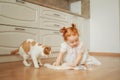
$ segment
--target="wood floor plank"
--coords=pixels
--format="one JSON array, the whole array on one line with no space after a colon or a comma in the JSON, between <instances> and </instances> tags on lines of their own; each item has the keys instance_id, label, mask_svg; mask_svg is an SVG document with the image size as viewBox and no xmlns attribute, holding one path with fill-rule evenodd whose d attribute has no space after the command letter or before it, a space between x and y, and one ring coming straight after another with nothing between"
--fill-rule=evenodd
<instances>
[{"instance_id":1,"label":"wood floor plank","mask_svg":"<svg viewBox=\"0 0 120 80\"><path fill-rule=\"evenodd\" d=\"M53 70L43 67L38 68L40 69L35 69L33 66L29 67L25 67L21 61L17 62L3 63L0 64L0 80L120 80L120 57L110 57L104 56L106 57L100 56L94 56L102 62L102 65L98 66L94 66L93 69L94 70ZM51 63L56 60L54 59L42 59L43 63L49 62Z\"/></svg>"}]
</instances>

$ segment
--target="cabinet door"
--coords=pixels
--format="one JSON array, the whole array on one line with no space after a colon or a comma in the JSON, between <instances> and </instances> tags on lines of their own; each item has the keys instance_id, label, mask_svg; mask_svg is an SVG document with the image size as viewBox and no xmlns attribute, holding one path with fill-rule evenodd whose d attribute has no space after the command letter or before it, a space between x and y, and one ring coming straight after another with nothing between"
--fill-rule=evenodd
<instances>
[{"instance_id":1,"label":"cabinet door","mask_svg":"<svg viewBox=\"0 0 120 80\"><path fill-rule=\"evenodd\" d=\"M30 38L36 40L37 40L37 37L39 37L39 31L34 29L26 28L16 27L8 26L0 25L0 40L1 38L0 43L0 55L10 54L10 51L15 49L19 47L22 42L26 39Z\"/></svg>"},{"instance_id":2,"label":"cabinet door","mask_svg":"<svg viewBox=\"0 0 120 80\"><path fill-rule=\"evenodd\" d=\"M52 47L52 52L55 53L53 52L58 52L60 49L60 45L63 41L62 37L61 36L58 31L45 30L41 30L40 32L40 36L39 41L43 43L41 44L47 45Z\"/></svg>"},{"instance_id":3,"label":"cabinet door","mask_svg":"<svg viewBox=\"0 0 120 80\"><path fill-rule=\"evenodd\" d=\"M69 24L65 22L62 22L55 20L48 19L44 18L40 18L40 22L39 23L40 27L46 29L59 30L63 27L67 26Z\"/></svg>"},{"instance_id":4,"label":"cabinet door","mask_svg":"<svg viewBox=\"0 0 120 80\"><path fill-rule=\"evenodd\" d=\"M36 26L37 22L37 17L38 19L37 15L39 11L38 12L38 8L39 6L26 2L18 2L21 0L0 0L0 24L4 24L15 25L21 26L32 27L36 27L37 25Z\"/></svg>"},{"instance_id":5,"label":"cabinet door","mask_svg":"<svg viewBox=\"0 0 120 80\"><path fill-rule=\"evenodd\" d=\"M69 14L65 13L61 11L59 11L52 9L44 7L41 6L40 9L40 17L48 18L61 21L67 22L69 17Z\"/></svg>"}]
</instances>

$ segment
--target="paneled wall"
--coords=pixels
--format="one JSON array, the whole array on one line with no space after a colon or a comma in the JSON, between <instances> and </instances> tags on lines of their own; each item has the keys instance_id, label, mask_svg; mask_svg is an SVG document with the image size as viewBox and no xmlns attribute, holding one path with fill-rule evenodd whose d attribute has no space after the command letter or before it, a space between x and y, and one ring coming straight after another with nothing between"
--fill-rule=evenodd
<instances>
[{"instance_id":1,"label":"paneled wall","mask_svg":"<svg viewBox=\"0 0 120 80\"><path fill-rule=\"evenodd\" d=\"M107 52L116 53L120 53L120 37L119 39L120 35L120 25L119 14L120 16L119 11L119 0L109 0L109 2L108 4L108 0L90 0L91 2L90 1L91 5L90 3L91 7L90 5L91 11L90 27L90 51L93 52Z\"/></svg>"}]
</instances>

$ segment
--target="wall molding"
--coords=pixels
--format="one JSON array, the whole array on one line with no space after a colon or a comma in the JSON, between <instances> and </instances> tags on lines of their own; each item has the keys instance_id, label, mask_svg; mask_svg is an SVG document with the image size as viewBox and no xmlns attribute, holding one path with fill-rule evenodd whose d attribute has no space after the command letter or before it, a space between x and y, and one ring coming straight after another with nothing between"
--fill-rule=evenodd
<instances>
[{"instance_id":1,"label":"wall molding","mask_svg":"<svg viewBox=\"0 0 120 80\"><path fill-rule=\"evenodd\" d=\"M90 55L98 56L102 56L115 57L120 57L120 53L107 52L89 52Z\"/></svg>"}]
</instances>

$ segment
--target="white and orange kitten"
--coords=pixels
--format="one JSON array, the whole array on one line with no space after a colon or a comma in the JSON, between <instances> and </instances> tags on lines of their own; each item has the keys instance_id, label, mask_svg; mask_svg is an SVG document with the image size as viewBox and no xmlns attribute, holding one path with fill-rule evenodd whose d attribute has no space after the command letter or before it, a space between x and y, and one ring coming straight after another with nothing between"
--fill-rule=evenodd
<instances>
[{"instance_id":1,"label":"white and orange kitten","mask_svg":"<svg viewBox=\"0 0 120 80\"><path fill-rule=\"evenodd\" d=\"M51 54L51 48L47 46L43 46L43 45L36 42L32 39L28 39L26 40L21 44L19 48L13 51L11 51L11 54L14 54L19 53L23 58L23 64L26 66L31 66L31 63L28 63L27 61L30 57L32 60L35 68L39 68L39 64L42 65L40 58L40 56L49 56L47 55Z\"/></svg>"}]
</instances>

